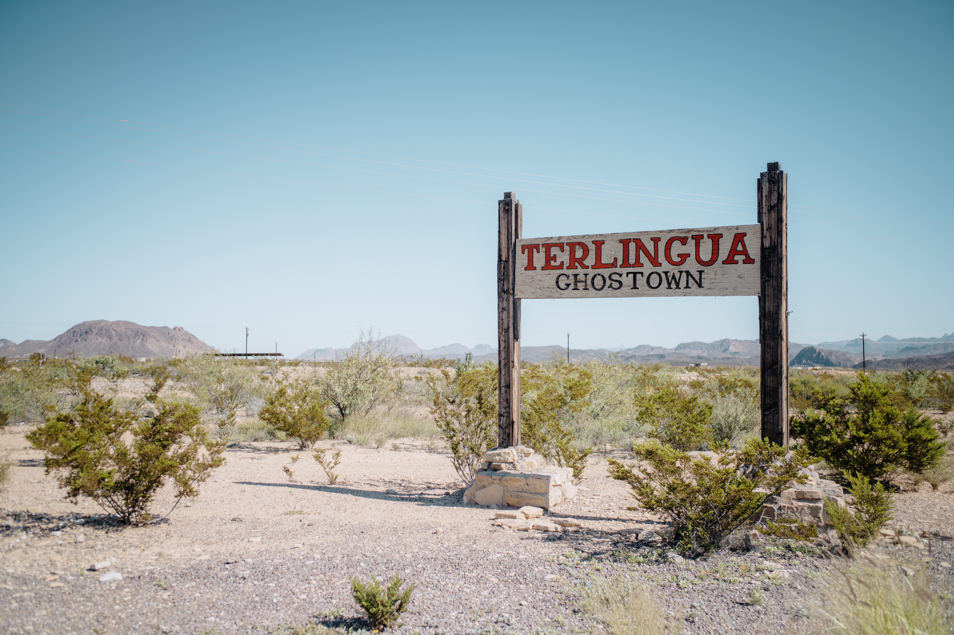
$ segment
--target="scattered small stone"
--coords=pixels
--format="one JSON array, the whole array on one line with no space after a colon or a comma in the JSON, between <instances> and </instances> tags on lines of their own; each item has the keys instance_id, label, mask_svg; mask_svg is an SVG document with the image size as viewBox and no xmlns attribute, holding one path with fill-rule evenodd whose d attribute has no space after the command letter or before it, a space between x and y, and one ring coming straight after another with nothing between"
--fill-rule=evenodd
<instances>
[{"instance_id":1,"label":"scattered small stone","mask_svg":"<svg viewBox=\"0 0 954 635\"><path fill-rule=\"evenodd\" d=\"M681 563L685 561L685 559L675 551L669 551L666 555L669 562L677 563Z\"/></svg>"},{"instance_id":2,"label":"scattered small stone","mask_svg":"<svg viewBox=\"0 0 954 635\"><path fill-rule=\"evenodd\" d=\"M538 531L551 532L558 532L562 530L562 527L547 519L537 519L532 522L531 528Z\"/></svg>"},{"instance_id":3,"label":"scattered small stone","mask_svg":"<svg viewBox=\"0 0 954 635\"><path fill-rule=\"evenodd\" d=\"M637 537L637 541L649 544L659 544L663 542L662 537L653 530L646 529L641 531L640 531Z\"/></svg>"},{"instance_id":4,"label":"scattered small stone","mask_svg":"<svg viewBox=\"0 0 954 635\"><path fill-rule=\"evenodd\" d=\"M903 535L898 537L899 544L906 546L924 549L924 546L916 537L908 535Z\"/></svg>"},{"instance_id":5,"label":"scattered small stone","mask_svg":"<svg viewBox=\"0 0 954 635\"><path fill-rule=\"evenodd\" d=\"M539 518L543 516L543 509L539 507L531 506L522 506L518 511L526 518L531 519L535 518Z\"/></svg>"},{"instance_id":6,"label":"scattered small stone","mask_svg":"<svg viewBox=\"0 0 954 635\"><path fill-rule=\"evenodd\" d=\"M102 582L107 582L118 581L122 580L122 574L118 572L110 572L100 576L99 581Z\"/></svg>"},{"instance_id":7,"label":"scattered small stone","mask_svg":"<svg viewBox=\"0 0 954 635\"><path fill-rule=\"evenodd\" d=\"M262 538L261 536L253 536L255 537L251 537L246 541L251 542L259 542L263 539Z\"/></svg>"},{"instance_id":8,"label":"scattered small stone","mask_svg":"<svg viewBox=\"0 0 954 635\"><path fill-rule=\"evenodd\" d=\"M113 561L109 559L107 560L101 561L93 564L88 567L88 571L98 571L106 569L112 566Z\"/></svg>"},{"instance_id":9,"label":"scattered small stone","mask_svg":"<svg viewBox=\"0 0 954 635\"><path fill-rule=\"evenodd\" d=\"M496 512L494 518L497 519L523 519L527 517L519 511L517 510L501 510Z\"/></svg>"},{"instance_id":10,"label":"scattered small stone","mask_svg":"<svg viewBox=\"0 0 954 635\"><path fill-rule=\"evenodd\" d=\"M565 528L576 528L581 526L578 520L567 518L550 519L557 524Z\"/></svg>"}]
</instances>

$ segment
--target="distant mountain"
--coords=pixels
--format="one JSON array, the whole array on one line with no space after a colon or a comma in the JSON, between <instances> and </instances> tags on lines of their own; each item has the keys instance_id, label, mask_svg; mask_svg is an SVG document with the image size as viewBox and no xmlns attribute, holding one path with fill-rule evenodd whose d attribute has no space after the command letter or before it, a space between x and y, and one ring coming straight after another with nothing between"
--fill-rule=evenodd
<instances>
[{"instance_id":1,"label":"distant mountain","mask_svg":"<svg viewBox=\"0 0 954 635\"><path fill-rule=\"evenodd\" d=\"M954 351L945 353L898 358L886 358L874 360L868 360L866 364L867 368L873 370L893 370L914 369L937 370L954 370ZM863 365L859 362L853 367L860 369Z\"/></svg>"},{"instance_id":2,"label":"distant mountain","mask_svg":"<svg viewBox=\"0 0 954 635\"><path fill-rule=\"evenodd\" d=\"M866 338L864 342L864 354L870 359L915 357L927 355L936 355L954 351L954 332L940 337L927 338L923 337L898 338L887 335L877 339ZM860 337L849 340L826 342L819 343L816 348L850 353L862 356L862 341Z\"/></svg>"},{"instance_id":3,"label":"distant mountain","mask_svg":"<svg viewBox=\"0 0 954 635\"><path fill-rule=\"evenodd\" d=\"M50 341L30 340L15 344L7 340L0 341L0 356L15 358L27 357L34 353L41 353L49 357L89 357L111 354L128 356L134 358L162 358L181 357L215 350L181 327L143 326L132 322L98 320L79 323Z\"/></svg>"},{"instance_id":4,"label":"distant mountain","mask_svg":"<svg viewBox=\"0 0 954 635\"><path fill-rule=\"evenodd\" d=\"M793 357L790 364L791 366L814 367L851 367L860 362L859 356L839 351L833 351L809 346L802 349Z\"/></svg>"}]
</instances>

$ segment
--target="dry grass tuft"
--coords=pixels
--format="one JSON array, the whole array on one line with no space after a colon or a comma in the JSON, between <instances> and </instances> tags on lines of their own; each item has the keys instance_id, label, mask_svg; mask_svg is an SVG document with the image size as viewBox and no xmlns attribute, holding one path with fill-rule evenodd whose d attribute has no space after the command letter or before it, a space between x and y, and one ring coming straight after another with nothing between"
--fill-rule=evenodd
<instances>
[{"instance_id":1,"label":"dry grass tuft","mask_svg":"<svg viewBox=\"0 0 954 635\"><path fill-rule=\"evenodd\" d=\"M820 632L856 635L882 635L906 633L926 635L942 635L950 633L948 619L951 608L951 598L935 589L925 571L915 571L894 565L882 565L869 561L861 563L832 575L822 587L822 593L828 600L824 607L820 608L818 618Z\"/></svg>"},{"instance_id":2,"label":"dry grass tuft","mask_svg":"<svg viewBox=\"0 0 954 635\"><path fill-rule=\"evenodd\" d=\"M610 579L594 578L582 587L580 603L582 609L604 624L608 632L617 635L659 635L675 632L667 628L664 611L658 602L652 598L645 588L634 581L623 576L618 576Z\"/></svg>"}]
</instances>

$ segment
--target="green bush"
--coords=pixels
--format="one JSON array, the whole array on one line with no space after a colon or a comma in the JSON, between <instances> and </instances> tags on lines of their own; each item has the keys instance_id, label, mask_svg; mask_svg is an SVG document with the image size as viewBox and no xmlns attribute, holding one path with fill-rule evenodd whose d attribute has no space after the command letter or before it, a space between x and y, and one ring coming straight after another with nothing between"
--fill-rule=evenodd
<instances>
[{"instance_id":1,"label":"green bush","mask_svg":"<svg viewBox=\"0 0 954 635\"><path fill-rule=\"evenodd\" d=\"M402 590L403 581L400 576L396 576L384 586L374 577L367 583L363 583L353 576L351 580L352 594L356 602L366 613L369 624L374 631L390 627L408 607L415 585L409 585Z\"/></svg>"},{"instance_id":2,"label":"green bush","mask_svg":"<svg viewBox=\"0 0 954 635\"><path fill-rule=\"evenodd\" d=\"M350 352L342 359L329 365L326 372L319 382L321 397L334 407L337 420L330 431L333 437L349 416L359 413L368 414L384 395L395 387L391 371L394 366L394 362L373 338L370 332L353 345Z\"/></svg>"},{"instance_id":3,"label":"green bush","mask_svg":"<svg viewBox=\"0 0 954 635\"><path fill-rule=\"evenodd\" d=\"M865 374L859 373L857 380L849 386L848 397L826 396L819 405L819 410L809 410L791 419L791 435L803 439L810 453L824 460L838 470L860 474L872 479L880 479L896 468L905 468L919 473L936 464L943 454L944 446L931 419L918 413L913 407L903 410L894 404L887 388Z\"/></svg>"},{"instance_id":4,"label":"green bush","mask_svg":"<svg viewBox=\"0 0 954 635\"><path fill-rule=\"evenodd\" d=\"M521 375L522 406L521 411L521 443L534 449L546 459L564 467L570 467L576 480L581 478L587 456L592 452L590 448L582 449L578 447L576 436L568 425L572 416L581 412L588 399L592 386L592 374L584 367L557 363L557 365L528 365Z\"/></svg>"},{"instance_id":5,"label":"green bush","mask_svg":"<svg viewBox=\"0 0 954 635\"><path fill-rule=\"evenodd\" d=\"M607 361L591 361L581 365L591 376L591 389L589 395L582 403L580 412L574 413L570 420L571 426L580 442L588 447L607 444L622 448L628 448L640 430L640 423L634 410L632 396L635 392L638 367L613 360Z\"/></svg>"},{"instance_id":6,"label":"green bush","mask_svg":"<svg viewBox=\"0 0 954 635\"><path fill-rule=\"evenodd\" d=\"M497 435L498 377L496 365L488 363L480 366L459 365L455 373L443 369L440 379L431 376L426 380L432 396L431 413L442 436L449 444L453 466L466 486L474 480L481 456L496 445Z\"/></svg>"},{"instance_id":7,"label":"green bush","mask_svg":"<svg viewBox=\"0 0 954 635\"><path fill-rule=\"evenodd\" d=\"M300 448L305 449L321 438L329 429L331 423L325 413L327 402L322 399L318 389L314 388L305 381L301 380L290 385L282 382L266 396L265 403L259 413L259 418L266 424L290 437L297 439Z\"/></svg>"},{"instance_id":8,"label":"green bush","mask_svg":"<svg viewBox=\"0 0 954 635\"><path fill-rule=\"evenodd\" d=\"M198 410L192 405L159 400L158 395L169 375L159 372L149 393L141 404L141 414L118 410L111 400L92 390L88 384L81 387L81 399L74 409L51 416L45 424L29 433L26 438L35 447L47 453L44 462L47 473L58 472L60 486L67 488L67 497L74 501L81 495L90 498L106 510L117 515L125 524L140 524L151 519L148 508L158 489L169 479L174 483L177 500L198 495L198 486L207 479L213 469L223 463L224 443L212 441L201 425Z\"/></svg>"},{"instance_id":9,"label":"green bush","mask_svg":"<svg viewBox=\"0 0 954 635\"><path fill-rule=\"evenodd\" d=\"M946 372L937 372L932 374L929 380L928 397L928 402L930 406L938 409L946 413L950 411L954 406L954 373Z\"/></svg>"},{"instance_id":10,"label":"green bush","mask_svg":"<svg viewBox=\"0 0 954 635\"><path fill-rule=\"evenodd\" d=\"M696 556L713 551L730 532L748 522L769 497L776 495L791 482L805 480L798 471L812 462L802 449L792 452L763 440L750 439L741 451L721 448L713 457L704 455L692 456L687 452L664 445L655 440L634 447L634 454L643 462L633 469L615 460L610 460L610 475L629 484L636 499L642 508L666 517L671 524L672 538L681 554Z\"/></svg>"},{"instance_id":11,"label":"green bush","mask_svg":"<svg viewBox=\"0 0 954 635\"><path fill-rule=\"evenodd\" d=\"M649 436L667 445L680 450L697 450L711 445L712 441L711 425L713 410L712 405L704 401L676 384L670 383L656 388L647 393L641 393L634 395L638 418L650 426Z\"/></svg>"},{"instance_id":12,"label":"green bush","mask_svg":"<svg viewBox=\"0 0 954 635\"><path fill-rule=\"evenodd\" d=\"M891 501L890 494L881 483L876 483L873 487L866 475L846 473L845 477L849 485L849 492L853 498L853 510L840 506L831 499L825 501L824 508L830 518L831 522L847 552L852 553L855 548L866 546L878 534L880 530L891 518Z\"/></svg>"},{"instance_id":13,"label":"green bush","mask_svg":"<svg viewBox=\"0 0 954 635\"><path fill-rule=\"evenodd\" d=\"M219 426L231 428L235 426L237 413L241 408L248 407L254 398L264 396L265 388L255 369L242 361L217 358L210 354L192 356L181 365L182 379L205 409L206 413L212 417Z\"/></svg>"}]
</instances>

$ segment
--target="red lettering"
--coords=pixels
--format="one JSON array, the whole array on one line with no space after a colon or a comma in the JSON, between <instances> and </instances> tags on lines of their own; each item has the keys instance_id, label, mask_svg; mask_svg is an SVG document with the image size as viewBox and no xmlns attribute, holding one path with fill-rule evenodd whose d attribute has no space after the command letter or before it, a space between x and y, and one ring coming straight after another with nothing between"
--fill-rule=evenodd
<instances>
[{"instance_id":1,"label":"red lettering","mask_svg":"<svg viewBox=\"0 0 954 635\"><path fill-rule=\"evenodd\" d=\"M645 255L653 266L658 267L661 265L659 258L659 236L651 238L653 245L653 251L651 254L641 239L631 239L635 246L634 259L632 263L627 263L629 239L625 239L624 245L624 263L620 266L627 267L641 267L643 266L640 260L640 251Z\"/></svg>"},{"instance_id":2,"label":"red lettering","mask_svg":"<svg viewBox=\"0 0 954 635\"><path fill-rule=\"evenodd\" d=\"M695 244L695 259L699 265L707 267L716 263L719 256L719 242L722 237L721 233L707 234L711 243L710 258L704 261L701 256L701 244L705 237L701 234L691 236Z\"/></svg>"},{"instance_id":3,"label":"red lettering","mask_svg":"<svg viewBox=\"0 0 954 635\"><path fill-rule=\"evenodd\" d=\"M746 233L736 233L733 238L730 247L728 255L722 264L738 264L735 259L740 256L743 256L742 264L752 264L756 261L749 255L745 241Z\"/></svg>"},{"instance_id":4,"label":"red lettering","mask_svg":"<svg viewBox=\"0 0 954 635\"><path fill-rule=\"evenodd\" d=\"M593 243L595 250L593 269L617 268L618 264L617 258L614 257L612 261L608 263L602 260L602 248L605 241L601 240L594 240Z\"/></svg>"},{"instance_id":5,"label":"red lettering","mask_svg":"<svg viewBox=\"0 0 954 635\"><path fill-rule=\"evenodd\" d=\"M540 249L540 244L525 244L521 246L521 252L527 255L527 264L524 269L526 271L536 270L533 260L534 255L539 253Z\"/></svg>"},{"instance_id":6,"label":"red lettering","mask_svg":"<svg viewBox=\"0 0 954 635\"><path fill-rule=\"evenodd\" d=\"M581 242L571 242L567 243L568 253L568 258L567 269L574 269L579 268L586 269L589 267L583 262L589 256L589 249L585 243ZM578 247L581 252L581 255L577 255L577 251Z\"/></svg>"},{"instance_id":7,"label":"red lettering","mask_svg":"<svg viewBox=\"0 0 954 635\"><path fill-rule=\"evenodd\" d=\"M673 243L679 243L684 246L688 244L688 238L684 236L673 236L667 240L665 247L665 258L672 266L682 266L689 257L688 253L677 254L674 259L672 252Z\"/></svg>"},{"instance_id":8,"label":"red lettering","mask_svg":"<svg viewBox=\"0 0 954 635\"><path fill-rule=\"evenodd\" d=\"M563 251L565 246L564 243L543 243L544 255L544 264L541 270L562 270L565 264L556 262L556 255L552 252L555 250Z\"/></svg>"}]
</instances>

